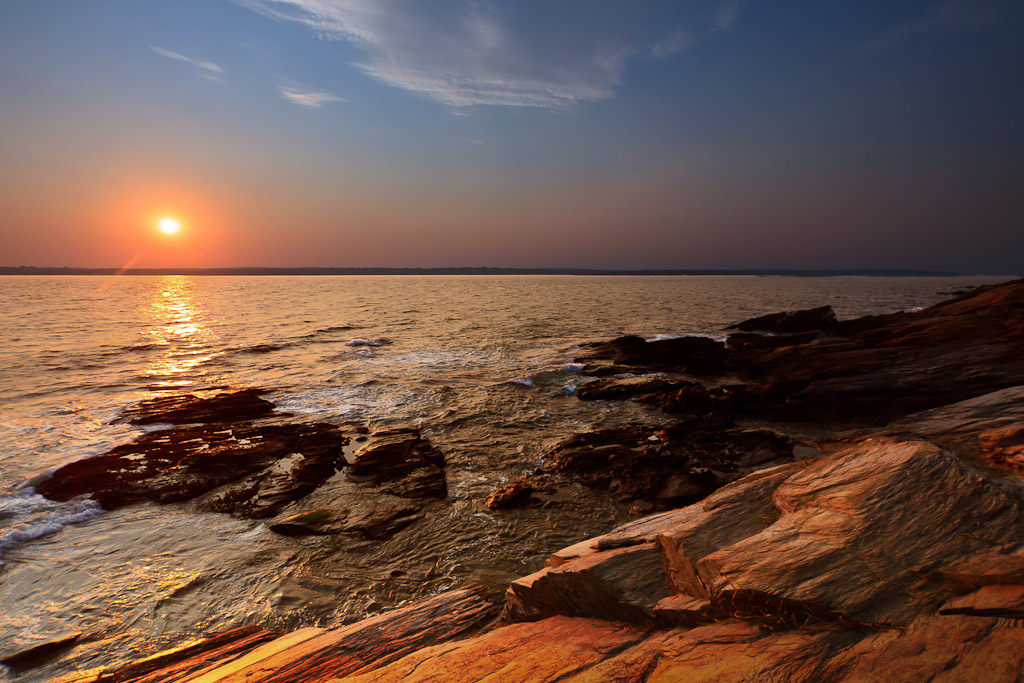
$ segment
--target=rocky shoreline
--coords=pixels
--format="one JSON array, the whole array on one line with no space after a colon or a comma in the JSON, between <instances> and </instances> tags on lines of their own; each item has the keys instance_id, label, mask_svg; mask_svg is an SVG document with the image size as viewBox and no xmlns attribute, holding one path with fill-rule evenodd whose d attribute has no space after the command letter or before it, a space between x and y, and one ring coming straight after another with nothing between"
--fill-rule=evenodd
<instances>
[{"instance_id":1,"label":"rocky shoreline","mask_svg":"<svg viewBox=\"0 0 1024 683\"><path fill-rule=\"evenodd\" d=\"M63 681L480 681L666 681L1019 680L1024 659L1024 280L970 290L925 310L841 321L826 307L739 322L723 341L693 336L649 342L634 336L585 345L576 360L593 380L578 389L579 400L637 400L675 416L671 427L636 424L573 436L546 452L543 467L491 495L489 508L556 504L560 491L574 484L604 492L648 515L552 554L544 569L511 583L500 606L470 586L335 629L308 628L279 636L248 626L114 671L81 673ZM267 521L272 530L289 535L355 533L376 539L394 532L445 495L444 456L416 431L367 433L290 419L250 390L203 399L190 397L141 405L123 419L175 424L106 454L61 468L38 490L56 500L89 493L106 506L194 499L204 508ZM34 660L30 652L10 654L19 668ZM39 659L75 645L72 641L34 654Z\"/></svg>"}]
</instances>

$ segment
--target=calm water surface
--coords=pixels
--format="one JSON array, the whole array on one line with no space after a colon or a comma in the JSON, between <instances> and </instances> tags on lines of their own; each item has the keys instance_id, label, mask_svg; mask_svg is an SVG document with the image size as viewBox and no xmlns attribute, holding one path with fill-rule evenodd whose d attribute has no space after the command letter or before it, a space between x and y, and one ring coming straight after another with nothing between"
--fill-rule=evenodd
<instances>
[{"instance_id":1,"label":"calm water surface","mask_svg":"<svg viewBox=\"0 0 1024 683\"><path fill-rule=\"evenodd\" d=\"M0 680L31 681L144 656L184 640L251 622L279 630L351 620L469 580L499 590L513 578L538 569L547 553L621 523L629 512L586 492L554 509L491 512L482 504L491 489L536 467L544 447L573 432L626 421L663 419L629 402L579 402L571 394L581 379L570 362L577 343L629 333L644 335L721 334L724 325L762 313L831 304L842 318L930 305L950 291L1003 278L838 278L517 276L267 277L13 277L0 278L0 561L0 653L80 631L83 642L60 660L16 679L0 665ZM102 453L143 433L135 426L109 424L125 406L156 395L252 386L266 387L279 408L317 420L382 428L415 424L447 455L449 499L429 506L427 517L386 541L278 537L260 523L196 511L189 505L143 505L106 513L90 502L52 503L35 494L30 482L64 463ZM349 345L355 339L391 341L379 347Z\"/></svg>"}]
</instances>

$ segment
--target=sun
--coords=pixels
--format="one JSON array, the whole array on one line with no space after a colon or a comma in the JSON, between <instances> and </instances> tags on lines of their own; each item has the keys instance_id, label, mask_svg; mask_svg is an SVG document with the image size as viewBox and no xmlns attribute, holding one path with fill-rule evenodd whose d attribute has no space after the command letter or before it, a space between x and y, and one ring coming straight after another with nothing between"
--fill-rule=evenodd
<instances>
[{"instance_id":1,"label":"sun","mask_svg":"<svg viewBox=\"0 0 1024 683\"><path fill-rule=\"evenodd\" d=\"M157 222L157 226L160 231L166 234L171 235L178 233L181 229L181 225L179 221L170 217L164 217Z\"/></svg>"}]
</instances>

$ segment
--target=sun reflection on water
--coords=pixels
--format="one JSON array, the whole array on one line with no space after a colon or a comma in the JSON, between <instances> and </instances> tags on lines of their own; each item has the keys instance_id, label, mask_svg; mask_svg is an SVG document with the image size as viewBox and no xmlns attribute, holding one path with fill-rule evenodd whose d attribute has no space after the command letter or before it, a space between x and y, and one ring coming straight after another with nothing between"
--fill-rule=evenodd
<instances>
[{"instance_id":1,"label":"sun reflection on water","mask_svg":"<svg viewBox=\"0 0 1024 683\"><path fill-rule=\"evenodd\" d=\"M169 388L189 386L208 375L200 366L213 357L212 344L218 337L207 324L208 315L198 302L194 280L187 276L170 275L159 278L148 306L144 312L145 333L150 343L160 348L161 352L150 360L143 373L156 386Z\"/></svg>"}]
</instances>

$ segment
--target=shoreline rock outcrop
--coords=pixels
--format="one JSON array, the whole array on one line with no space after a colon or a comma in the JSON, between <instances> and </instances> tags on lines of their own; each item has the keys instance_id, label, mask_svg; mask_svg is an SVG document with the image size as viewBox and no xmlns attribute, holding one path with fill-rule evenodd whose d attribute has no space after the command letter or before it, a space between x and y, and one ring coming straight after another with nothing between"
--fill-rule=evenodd
<instances>
[{"instance_id":1,"label":"shoreline rock outcrop","mask_svg":"<svg viewBox=\"0 0 1024 683\"><path fill-rule=\"evenodd\" d=\"M499 623L481 597L457 591L335 630L298 630L206 666L199 681L292 681L361 683L435 681L681 681L1020 681L1024 660L1024 280L972 291L920 312L835 322L823 309L791 331L792 315L756 322L777 331L723 345L724 356L702 341L648 348L640 338L594 344L586 350L593 375L606 378L625 368L676 374L706 391L710 405L664 430L638 424L571 438L550 453L544 469L626 497L648 496L672 474L691 475L688 457L717 476L690 504L637 519L552 554L543 569L511 582ZM798 442L781 433L773 444L747 448L747 467L736 465L743 437L774 438L742 422L753 415L790 421L812 458L775 457ZM197 679L160 678L151 670L145 679L112 672L82 676L79 682ZM649 398L695 386L647 388ZM663 457L661 470L643 464Z\"/></svg>"}]
</instances>

